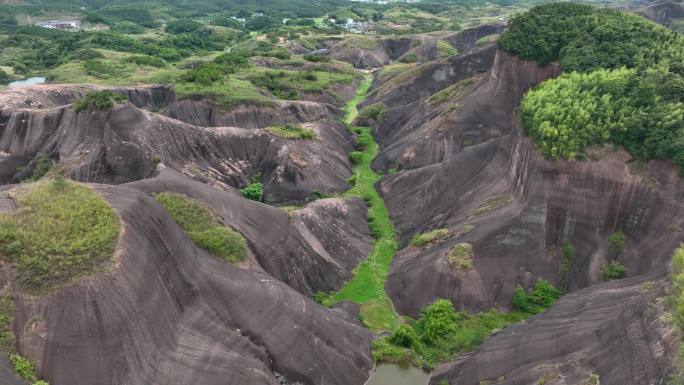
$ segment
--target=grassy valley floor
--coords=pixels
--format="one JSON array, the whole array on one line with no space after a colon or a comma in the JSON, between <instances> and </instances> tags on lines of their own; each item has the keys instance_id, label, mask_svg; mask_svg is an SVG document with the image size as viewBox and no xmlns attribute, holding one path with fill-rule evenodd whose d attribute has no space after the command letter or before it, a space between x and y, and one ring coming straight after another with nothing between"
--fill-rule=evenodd
<instances>
[{"instance_id":1,"label":"grassy valley floor","mask_svg":"<svg viewBox=\"0 0 684 385\"><path fill-rule=\"evenodd\" d=\"M394 309L391 301L385 292L384 288L390 264L397 250L397 244L394 228L383 200L373 186L382 177L371 169L371 163L378 151L378 146L371 134L371 129L367 127L354 127L360 138L368 143L356 167L352 178L355 182L354 187L343 195L363 198L368 205L368 214L369 226L376 239L373 249L367 260L362 263L356 268L354 277L339 291L333 294L325 300L325 305L332 305L345 300L353 302L359 305L361 309L360 317L370 330L377 332L382 331L393 331L398 327L399 317ZM354 99L350 100L345 108L346 112L345 123L350 125L358 115L357 104L363 100L370 87L372 79L369 74L361 84Z\"/></svg>"}]
</instances>

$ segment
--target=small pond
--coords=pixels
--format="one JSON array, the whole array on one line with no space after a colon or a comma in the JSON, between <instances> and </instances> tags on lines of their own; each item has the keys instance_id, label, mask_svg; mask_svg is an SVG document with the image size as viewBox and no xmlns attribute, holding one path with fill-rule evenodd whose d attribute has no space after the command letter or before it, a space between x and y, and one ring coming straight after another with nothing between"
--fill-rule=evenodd
<instances>
[{"instance_id":1,"label":"small pond","mask_svg":"<svg viewBox=\"0 0 684 385\"><path fill-rule=\"evenodd\" d=\"M367 385L426 385L428 381L429 375L420 369L406 365L407 366L386 363L384 364L379 364L375 371L371 372L370 378L366 384Z\"/></svg>"},{"instance_id":2,"label":"small pond","mask_svg":"<svg viewBox=\"0 0 684 385\"><path fill-rule=\"evenodd\" d=\"M38 84L42 84L46 82L46 78L44 77L32 77L30 78L24 79L12 82L11 81L8 85L9 88L20 87L29 86Z\"/></svg>"}]
</instances>

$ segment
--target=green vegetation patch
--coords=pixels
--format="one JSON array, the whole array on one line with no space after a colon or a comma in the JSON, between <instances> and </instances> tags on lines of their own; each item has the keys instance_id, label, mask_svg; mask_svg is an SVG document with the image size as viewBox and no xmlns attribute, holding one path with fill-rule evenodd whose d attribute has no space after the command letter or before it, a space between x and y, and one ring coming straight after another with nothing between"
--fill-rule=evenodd
<instances>
[{"instance_id":1,"label":"green vegetation patch","mask_svg":"<svg viewBox=\"0 0 684 385\"><path fill-rule=\"evenodd\" d=\"M306 128L298 125L288 124L284 124L286 125L268 127L266 130L271 134L284 138L289 139L295 139L314 140L316 137L316 133L312 129Z\"/></svg>"},{"instance_id":2,"label":"green vegetation patch","mask_svg":"<svg viewBox=\"0 0 684 385\"><path fill-rule=\"evenodd\" d=\"M24 182L33 182L37 181L47 174L51 169L53 165L49 155L45 154L42 154L35 159L32 173L30 177L24 180Z\"/></svg>"},{"instance_id":3,"label":"green vegetation patch","mask_svg":"<svg viewBox=\"0 0 684 385\"><path fill-rule=\"evenodd\" d=\"M435 229L431 231L424 233L418 234L413 237L411 241L411 245L415 247L423 247L432 243L438 240L445 238L449 233L448 229L441 228L439 229Z\"/></svg>"},{"instance_id":4,"label":"green vegetation patch","mask_svg":"<svg viewBox=\"0 0 684 385\"><path fill-rule=\"evenodd\" d=\"M504 313L493 309L475 314L470 314L466 312L456 312L451 301L444 299L439 299L424 309L419 319L399 326L390 336L377 339L373 342L373 348L372 355L376 361L395 362L405 362L419 367L432 368L439 363L449 360L460 354L474 349L481 344L493 333L509 325L521 321L531 315L523 312Z\"/></svg>"},{"instance_id":5,"label":"green vegetation patch","mask_svg":"<svg viewBox=\"0 0 684 385\"><path fill-rule=\"evenodd\" d=\"M489 34L491 35L487 35L480 38L476 41L476 45L481 46L494 42L498 40L500 35L498 34Z\"/></svg>"},{"instance_id":6,"label":"green vegetation patch","mask_svg":"<svg viewBox=\"0 0 684 385\"><path fill-rule=\"evenodd\" d=\"M182 194L164 192L153 195L155 200L166 209L166 210L196 245L221 258L231 263L237 263L245 260L247 253L246 242L242 235L221 224L208 206L199 201Z\"/></svg>"},{"instance_id":7,"label":"green vegetation patch","mask_svg":"<svg viewBox=\"0 0 684 385\"><path fill-rule=\"evenodd\" d=\"M382 103L375 103L365 107L360 111L359 117L363 119L373 119L377 121L381 121L386 111L386 106Z\"/></svg>"},{"instance_id":8,"label":"green vegetation patch","mask_svg":"<svg viewBox=\"0 0 684 385\"><path fill-rule=\"evenodd\" d=\"M639 72L623 68L615 70L599 70L588 73L566 73L555 79L547 81L525 95L521 105L521 117L526 132L532 137L543 154L550 158L585 158L588 146L612 143L622 146L636 157L643 160L660 159L672 159L680 168L684 167L684 115L684 70L680 73L668 72L662 69L651 69Z\"/></svg>"},{"instance_id":9,"label":"green vegetation patch","mask_svg":"<svg viewBox=\"0 0 684 385\"><path fill-rule=\"evenodd\" d=\"M9 285L0 290L0 351L6 352L12 348L15 339L12 327L14 309L14 305L11 294L11 290Z\"/></svg>"},{"instance_id":10,"label":"green vegetation patch","mask_svg":"<svg viewBox=\"0 0 684 385\"><path fill-rule=\"evenodd\" d=\"M608 236L607 240L610 250L616 254L621 254L624 250L625 245L626 241L626 236L622 231L618 231Z\"/></svg>"},{"instance_id":11,"label":"green vegetation patch","mask_svg":"<svg viewBox=\"0 0 684 385\"><path fill-rule=\"evenodd\" d=\"M616 279L621 279L626 277L628 271L626 267L622 265L618 260L614 260L610 262L603 265L601 271L601 276L603 281L608 281Z\"/></svg>"},{"instance_id":12,"label":"green vegetation patch","mask_svg":"<svg viewBox=\"0 0 684 385\"><path fill-rule=\"evenodd\" d=\"M383 200L375 189L374 184L382 177L373 171L370 165L378 150L378 145L373 138L369 127L358 128L359 137L365 137L366 149L358 152L354 170L354 177L349 180L355 183L353 187L343 195L362 198L368 205L369 226L375 238L374 248L367 259L356 267L354 277L339 291L332 294L323 301L328 306L346 300L359 304L361 309L360 318L372 331L393 331L398 325L398 317L384 288L390 264L398 246L395 236L394 228ZM362 100L370 87L371 81L369 76L361 84L357 92L357 96L347 104L345 122L349 124L355 119L358 113L356 106Z\"/></svg>"},{"instance_id":13,"label":"green vegetation patch","mask_svg":"<svg viewBox=\"0 0 684 385\"><path fill-rule=\"evenodd\" d=\"M680 331L684 332L684 243L678 249L674 251L670 268L670 276L672 284L672 289L668 301L670 306L673 319ZM677 373L672 376L671 381L667 384L680 384L684 382L684 344L680 343L680 351L678 357Z\"/></svg>"},{"instance_id":14,"label":"green vegetation patch","mask_svg":"<svg viewBox=\"0 0 684 385\"><path fill-rule=\"evenodd\" d=\"M455 269L459 271L467 271L473 268L473 262L474 254L472 245L468 243L459 243L459 244L452 246L447 255L447 259L451 266Z\"/></svg>"},{"instance_id":15,"label":"green vegetation patch","mask_svg":"<svg viewBox=\"0 0 684 385\"><path fill-rule=\"evenodd\" d=\"M458 54L458 52L456 48L455 48L450 44L446 41L442 40L437 40L436 45L437 50L439 59L440 58L444 58L454 56Z\"/></svg>"},{"instance_id":16,"label":"green vegetation patch","mask_svg":"<svg viewBox=\"0 0 684 385\"><path fill-rule=\"evenodd\" d=\"M37 369L34 363L28 359L17 353L11 352L9 355L9 359L12 366L14 372L33 385L49 385L46 381L38 379Z\"/></svg>"},{"instance_id":17,"label":"green vegetation patch","mask_svg":"<svg viewBox=\"0 0 684 385\"><path fill-rule=\"evenodd\" d=\"M33 293L42 293L69 283L74 280L104 269L112 257L119 233L119 220L113 209L101 198L87 187L64 179L60 178L28 185L17 190L14 198L20 208L15 213L0 215L0 256L4 261L13 263L16 267L14 280L23 289Z\"/></svg>"},{"instance_id":18,"label":"green vegetation patch","mask_svg":"<svg viewBox=\"0 0 684 385\"><path fill-rule=\"evenodd\" d=\"M242 194L245 198L256 201L262 201L263 197L263 185L259 182L254 180L244 188L240 190Z\"/></svg>"},{"instance_id":19,"label":"green vegetation patch","mask_svg":"<svg viewBox=\"0 0 684 385\"><path fill-rule=\"evenodd\" d=\"M460 81L452 85L447 87L432 95L428 100L431 103L436 104L440 104L448 101L452 103L458 102L464 98L467 94L467 88L475 82L475 78L469 78Z\"/></svg>"},{"instance_id":20,"label":"green vegetation patch","mask_svg":"<svg viewBox=\"0 0 684 385\"><path fill-rule=\"evenodd\" d=\"M515 291L512 301L515 310L527 314L537 314L542 312L553 304L560 296L560 292L548 281L540 278L529 293L526 293L522 287L518 286Z\"/></svg>"},{"instance_id":21,"label":"green vegetation patch","mask_svg":"<svg viewBox=\"0 0 684 385\"><path fill-rule=\"evenodd\" d=\"M478 206L473 213L477 216L486 214L496 210L510 203L510 197L503 195L498 195L486 199L478 205Z\"/></svg>"},{"instance_id":22,"label":"green vegetation patch","mask_svg":"<svg viewBox=\"0 0 684 385\"><path fill-rule=\"evenodd\" d=\"M73 106L76 113L80 113L88 108L96 108L103 111L111 110L115 104L120 103L126 100L126 97L120 94L107 90L104 91L90 92L83 97L74 101Z\"/></svg>"},{"instance_id":23,"label":"green vegetation patch","mask_svg":"<svg viewBox=\"0 0 684 385\"><path fill-rule=\"evenodd\" d=\"M562 69L569 71L588 71L601 68L638 67L644 68L660 63L681 63L684 59L682 44L684 37L666 28L638 16L617 10L570 3L556 3L538 6L529 11L514 18L499 39L499 46L506 51L528 60L534 60L544 64L559 60Z\"/></svg>"}]
</instances>

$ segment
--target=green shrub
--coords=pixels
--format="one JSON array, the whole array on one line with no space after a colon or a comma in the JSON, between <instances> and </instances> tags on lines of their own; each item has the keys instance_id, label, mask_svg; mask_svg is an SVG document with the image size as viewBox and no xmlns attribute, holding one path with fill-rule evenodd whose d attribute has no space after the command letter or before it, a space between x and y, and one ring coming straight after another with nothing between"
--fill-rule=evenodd
<instances>
[{"instance_id":1,"label":"green shrub","mask_svg":"<svg viewBox=\"0 0 684 385\"><path fill-rule=\"evenodd\" d=\"M402 324L393 334L389 336L388 341L395 345L404 347L412 349L419 347L419 342L414 328L408 325Z\"/></svg>"},{"instance_id":2,"label":"green shrub","mask_svg":"<svg viewBox=\"0 0 684 385\"><path fill-rule=\"evenodd\" d=\"M607 239L609 247L613 252L617 254L621 254L624 250L626 239L626 235L622 231L618 231L618 232L611 234Z\"/></svg>"},{"instance_id":3,"label":"green shrub","mask_svg":"<svg viewBox=\"0 0 684 385\"><path fill-rule=\"evenodd\" d=\"M367 149L370 144L370 138L367 136L359 136L356 141L356 149L359 151L363 151Z\"/></svg>"},{"instance_id":4,"label":"green shrub","mask_svg":"<svg viewBox=\"0 0 684 385\"><path fill-rule=\"evenodd\" d=\"M93 76L102 78L104 77L117 76L121 75L123 70L115 65L111 63L94 59L86 60L82 65L88 74Z\"/></svg>"},{"instance_id":5,"label":"green shrub","mask_svg":"<svg viewBox=\"0 0 684 385\"><path fill-rule=\"evenodd\" d=\"M519 286L515 290L512 302L514 309L523 313L532 314L540 313L552 305L560 296L560 292L549 282L543 279L539 279L536 283L534 287L529 293L525 293L524 289Z\"/></svg>"},{"instance_id":6,"label":"green shrub","mask_svg":"<svg viewBox=\"0 0 684 385\"><path fill-rule=\"evenodd\" d=\"M214 63L203 63L198 67L185 73L181 79L183 82L196 83L206 86L210 86L216 83L222 82L227 75L234 73L235 69L232 67Z\"/></svg>"},{"instance_id":7,"label":"green shrub","mask_svg":"<svg viewBox=\"0 0 684 385\"><path fill-rule=\"evenodd\" d=\"M456 332L456 322L458 318L455 310L451 301L444 299L439 299L423 310L420 318L416 323L416 329L423 343L431 345L435 345Z\"/></svg>"},{"instance_id":8,"label":"green shrub","mask_svg":"<svg viewBox=\"0 0 684 385\"><path fill-rule=\"evenodd\" d=\"M411 241L411 245L417 247L422 247L427 245L435 241L443 238L447 236L449 232L448 229L441 228L437 229L424 233L415 235Z\"/></svg>"},{"instance_id":9,"label":"green shrub","mask_svg":"<svg viewBox=\"0 0 684 385\"><path fill-rule=\"evenodd\" d=\"M263 185L258 182L252 182L240 191L245 198L257 201L262 201L263 197Z\"/></svg>"},{"instance_id":10,"label":"green shrub","mask_svg":"<svg viewBox=\"0 0 684 385\"><path fill-rule=\"evenodd\" d=\"M360 118L365 119L371 118L377 121L381 121L384 115L386 108L383 103L376 103L365 107L360 111L359 116Z\"/></svg>"},{"instance_id":11,"label":"green shrub","mask_svg":"<svg viewBox=\"0 0 684 385\"><path fill-rule=\"evenodd\" d=\"M44 176L49 172L52 167L52 162L49 155L43 154L36 158L33 168L32 175L24 181L27 182L34 182L38 180Z\"/></svg>"},{"instance_id":12,"label":"green shrub","mask_svg":"<svg viewBox=\"0 0 684 385\"><path fill-rule=\"evenodd\" d=\"M14 279L19 286L28 291L41 293L68 283L71 281L103 269L111 259L119 234L119 225L118 218L113 209L101 198L89 188L62 178L41 182L18 189L16 201L20 209L14 213L0 215L0 258L5 261L14 263L16 267Z\"/></svg>"},{"instance_id":13,"label":"green shrub","mask_svg":"<svg viewBox=\"0 0 684 385\"><path fill-rule=\"evenodd\" d=\"M360 151L354 151L349 154L349 158L351 162L353 165L357 165L361 163L362 162L364 153Z\"/></svg>"},{"instance_id":14,"label":"green shrub","mask_svg":"<svg viewBox=\"0 0 684 385\"><path fill-rule=\"evenodd\" d=\"M303 126L288 124L284 124L286 125L268 127L266 130L270 133L277 136L288 139L295 139L314 140L316 137L316 133L312 129L301 127Z\"/></svg>"},{"instance_id":15,"label":"green shrub","mask_svg":"<svg viewBox=\"0 0 684 385\"><path fill-rule=\"evenodd\" d=\"M316 291L318 292L314 293L313 300L318 303L323 305L326 301L329 296L328 294L322 291Z\"/></svg>"},{"instance_id":16,"label":"green shrub","mask_svg":"<svg viewBox=\"0 0 684 385\"><path fill-rule=\"evenodd\" d=\"M14 334L12 328L14 305L9 287L0 291L0 351L8 351L12 348L14 341Z\"/></svg>"},{"instance_id":17,"label":"green shrub","mask_svg":"<svg viewBox=\"0 0 684 385\"><path fill-rule=\"evenodd\" d=\"M404 55L399 59L399 62L404 63L414 63L418 61L418 57L417 54L413 53L409 53Z\"/></svg>"},{"instance_id":18,"label":"green shrub","mask_svg":"<svg viewBox=\"0 0 684 385\"><path fill-rule=\"evenodd\" d=\"M37 381L37 377L35 365L29 360L17 353L10 353L9 358L15 372L27 381L32 383Z\"/></svg>"},{"instance_id":19,"label":"green shrub","mask_svg":"<svg viewBox=\"0 0 684 385\"><path fill-rule=\"evenodd\" d=\"M122 95L108 90L103 91L90 92L84 96L84 97L73 102L73 106L76 113L80 113L88 108L96 108L103 111L109 110L117 103L123 102L127 98Z\"/></svg>"},{"instance_id":20,"label":"green shrub","mask_svg":"<svg viewBox=\"0 0 684 385\"><path fill-rule=\"evenodd\" d=\"M473 268L473 260L474 254L472 245L465 243L459 243L450 249L447 255L448 262L456 269L461 271L465 271L469 270Z\"/></svg>"},{"instance_id":21,"label":"green shrub","mask_svg":"<svg viewBox=\"0 0 684 385\"><path fill-rule=\"evenodd\" d=\"M562 258L561 265L559 271L559 290L563 293L567 292L569 288L569 283L568 276L571 262L574 260L575 252L574 246L569 242L564 242L562 249Z\"/></svg>"},{"instance_id":22,"label":"green shrub","mask_svg":"<svg viewBox=\"0 0 684 385\"><path fill-rule=\"evenodd\" d=\"M627 268L618 261L614 260L603 265L601 271L601 276L603 281L608 281L616 279L621 279L627 276Z\"/></svg>"},{"instance_id":23,"label":"green shrub","mask_svg":"<svg viewBox=\"0 0 684 385\"><path fill-rule=\"evenodd\" d=\"M208 206L199 201L184 195L175 193L160 193L154 195L155 200L162 205L174 220L188 235L197 246L229 262L234 263L243 261L247 254L246 241L240 234L221 224Z\"/></svg>"},{"instance_id":24,"label":"green shrub","mask_svg":"<svg viewBox=\"0 0 684 385\"><path fill-rule=\"evenodd\" d=\"M165 31L169 33L176 34L186 33L195 31L201 28L202 24L198 22L192 20L186 19L180 19L167 23L165 27Z\"/></svg>"},{"instance_id":25,"label":"green shrub","mask_svg":"<svg viewBox=\"0 0 684 385\"><path fill-rule=\"evenodd\" d=\"M94 49L90 48L86 48L75 52L71 56L72 59L83 61L91 60L96 59L101 59L105 56L100 52Z\"/></svg>"},{"instance_id":26,"label":"green shrub","mask_svg":"<svg viewBox=\"0 0 684 385\"><path fill-rule=\"evenodd\" d=\"M226 53L218 56L214 59L214 63L223 65L227 65L236 68L244 68L249 67L249 61L247 57L239 53L235 53L231 52L232 53Z\"/></svg>"},{"instance_id":27,"label":"green shrub","mask_svg":"<svg viewBox=\"0 0 684 385\"><path fill-rule=\"evenodd\" d=\"M306 60L312 62L330 62L331 60L329 56L323 55L310 54L306 54L302 57Z\"/></svg>"},{"instance_id":28,"label":"green shrub","mask_svg":"<svg viewBox=\"0 0 684 385\"><path fill-rule=\"evenodd\" d=\"M166 66L166 62L162 59L150 56L144 55L134 55L129 57L124 60L127 62L143 66L149 66L153 67L162 68Z\"/></svg>"}]
</instances>

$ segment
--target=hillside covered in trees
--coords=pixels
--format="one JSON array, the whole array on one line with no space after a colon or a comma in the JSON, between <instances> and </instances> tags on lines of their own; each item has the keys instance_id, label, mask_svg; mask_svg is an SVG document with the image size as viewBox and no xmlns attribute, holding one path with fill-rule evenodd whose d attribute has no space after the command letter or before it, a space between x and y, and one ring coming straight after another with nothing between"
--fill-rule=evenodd
<instances>
[{"instance_id":1,"label":"hillside covered in trees","mask_svg":"<svg viewBox=\"0 0 684 385\"><path fill-rule=\"evenodd\" d=\"M511 21L510 27L501 37L499 44L505 50L523 58L544 63L558 61L564 73L559 78L547 81L527 94L521 103L521 118L526 131L533 137L544 154L552 158L570 158L583 157L588 146L612 143L622 146L638 159L670 159L684 169L684 37L679 34L640 17L616 10L600 9L578 4L553 4L537 7Z\"/></svg>"}]
</instances>

